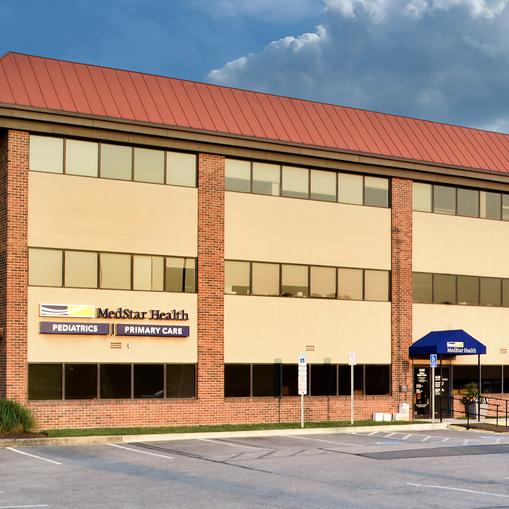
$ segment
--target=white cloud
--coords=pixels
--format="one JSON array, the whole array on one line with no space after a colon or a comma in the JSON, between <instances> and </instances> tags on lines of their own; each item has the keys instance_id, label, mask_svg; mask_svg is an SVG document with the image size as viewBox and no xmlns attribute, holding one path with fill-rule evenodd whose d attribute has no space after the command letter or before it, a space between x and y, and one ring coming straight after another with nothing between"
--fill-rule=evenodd
<instances>
[{"instance_id":1,"label":"white cloud","mask_svg":"<svg viewBox=\"0 0 509 509\"><path fill-rule=\"evenodd\" d=\"M312 32L273 41L260 50L227 63L223 67L210 71L208 79L217 83L377 110L470 125L509 127L504 118L509 118L509 95L506 90L509 79L509 11L505 0L324 0L323 23Z\"/></svg>"}]
</instances>

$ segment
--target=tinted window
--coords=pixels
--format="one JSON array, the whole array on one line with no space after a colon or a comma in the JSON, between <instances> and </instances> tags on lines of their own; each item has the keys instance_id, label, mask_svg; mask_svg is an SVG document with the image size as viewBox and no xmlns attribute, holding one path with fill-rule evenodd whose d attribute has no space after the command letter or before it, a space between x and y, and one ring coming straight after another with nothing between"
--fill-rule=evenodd
<instances>
[{"instance_id":1,"label":"tinted window","mask_svg":"<svg viewBox=\"0 0 509 509\"><path fill-rule=\"evenodd\" d=\"M336 192L337 178L335 172L329 171L311 170L311 199L336 202Z\"/></svg>"},{"instance_id":2,"label":"tinted window","mask_svg":"<svg viewBox=\"0 0 509 509\"><path fill-rule=\"evenodd\" d=\"M152 364L142 364L138 365L134 365L134 398L163 398L164 394L164 368L162 365Z\"/></svg>"},{"instance_id":3,"label":"tinted window","mask_svg":"<svg viewBox=\"0 0 509 509\"><path fill-rule=\"evenodd\" d=\"M98 253L81 251L65 251L65 287L90 288L97 288L98 266Z\"/></svg>"},{"instance_id":4,"label":"tinted window","mask_svg":"<svg viewBox=\"0 0 509 509\"><path fill-rule=\"evenodd\" d=\"M348 300L363 300L363 271L359 269L338 268L338 298Z\"/></svg>"},{"instance_id":5,"label":"tinted window","mask_svg":"<svg viewBox=\"0 0 509 509\"><path fill-rule=\"evenodd\" d=\"M351 367L348 365L338 365L338 373L339 395L351 395ZM359 395L363 395L364 383L364 371L362 365L355 365L354 368L354 394Z\"/></svg>"},{"instance_id":6,"label":"tinted window","mask_svg":"<svg viewBox=\"0 0 509 509\"><path fill-rule=\"evenodd\" d=\"M62 282L63 254L61 250L41 249L29 248L29 284L39 286L62 286Z\"/></svg>"},{"instance_id":7,"label":"tinted window","mask_svg":"<svg viewBox=\"0 0 509 509\"><path fill-rule=\"evenodd\" d=\"M29 399L34 400L55 400L62 399L62 364L31 364L29 367Z\"/></svg>"},{"instance_id":8,"label":"tinted window","mask_svg":"<svg viewBox=\"0 0 509 509\"><path fill-rule=\"evenodd\" d=\"M251 168L251 164L249 161L245 161L232 159L225 159L225 188L227 191L250 192Z\"/></svg>"},{"instance_id":9,"label":"tinted window","mask_svg":"<svg viewBox=\"0 0 509 509\"><path fill-rule=\"evenodd\" d=\"M100 398L110 399L125 398L123 399L131 398L131 364L102 364L100 367Z\"/></svg>"},{"instance_id":10,"label":"tinted window","mask_svg":"<svg viewBox=\"0 0 509 509\"><path fill-rule=\"evenodd\" d=\"M363 176L350 174L343 174L341 172L338 176L338 200L340 203L363 205L363 197L364 189Z\"/></svg>"},{"instance_id":11,"label":"tinted window","mask_svg":"<svg viewBox=\"0 0 509 509\"><path fill-rule=\"evenodd\" d=\"M225 364L224 383L225 397L250 397L250 380L251 372L249 364Z\"/></svg>"},{"instance_id":12,"label":"tinted window","mask_svg":"<svg viewBox=\"0 0 509 509\"><path fill-rule=\"evenodd\" d=\"M165 282L165 290L171 292L179 292L192 293L196 292L196 259L190 258L166 257Z\"/></svg>"},{"instance_id":13,"label":"tinted window","mask_svg":"<svg viewBox=\"0 0 509 509\"><path fill-rule=\"evenodd\" d=\"M471 365L466 366L458 365L453 365L453 389L459 390L464 389L467 384L474 383L478 384L479 378L478 370L477 366Z\"/></svg>"},{"instance_id":14,"label":"tinted window","mask_svg":"<svg viewBox=\"0 0 509 509\"><path fill-rule=\"evenodd\" d=\"M65 172L68 174L97 177L98 173L98 143L74 140L66 140L66 148L65 152L66 158L66 163Z\"/></svg>"},{"instance_id":15,"label":"tinted window","mask_svg":"<svg viewBox=\"0 0 509 509\"><path fill-rule=\"evenodd\" d=\"M250 291L250 263L241 261L225 261L225 293L229 294L244 295L249 295Z\"/></svg>"},{"instance_id":16,"label":"tinted window","mask_svg":"<svg viewBox=\"0 0 509 509\"><path fill-rule=\"evenodd\" d=\"M282 396L294 396L298 395L298 364L282 364Z\"/></svg>"},{"instance_id":17,"label":"tinted window","mask_svg":"<svg viewBox=\"0 0 509 509\"><path fill-rule=\"evenodd\" d=\"M432 211L432 188L431 184L429 184L414 182L413 185L413 210L417 211L430 212Z\"/></svg>"},{"instance_id":18,"label":"tinted window","mask_svg":"<svg viewBox=\"0 0 509 509\"><path fill-rule=\"evenodd\" d=\"M435 274L433 277L433 302L437 304L456 304L456 277L453 275L446 275Z\"/></svg>"},{"instance_id":19,"label":"tinted window","mask_svg":"<svg viewBox=\"0 0 509 509\"><path fill-rule=\"evenodd\" d=\"M100 151L101 156L100 177L124 180L132 180L132 147L123 146L119 145L101 144Z\"/></svg>"},{"instance_id":20,"label":"tinted window","mask_svg":"<svg viewBox=\"0 0 509 509\"><path fill-rule=\"evenodd\" d=\"M493 192L481 191L480 196L480 208L481 206L480 215L482 218L495 219L501 219L502 197L500 193Z\"/></svg>"},{"instance_id":21,"label":"tinted window","mask_svg":"<svg viewBox=\"0 0 509 509\"><path fill-rule=\"evenodd\" d=\"M503 279L502 282L502 306L505 307L509 307L509 280L507 279Z\"/></svg>"},{"instance_id":22,"label":"tinted window","mask_svg":"<svg viewBox=\"0 0 509 509\"><path fill-rule=\"evenodd\" d=\"M365 187L364 204L372 206L385 207L389 207L389 180L385 178L371 177L366 176L364 179Z\"/></svg>"},{"instance_id":23,"label":"tinted window","mask_svg":"<svg viewBox=\"0 0 509 509\"><path fill-rule=\"evenodd\" d=\"M270 263L262 263L252 262L252 294L256 295L279 296L280 293L279 288L279 265Z\"/></svg>"},{"instance_id":24,"label":"tinted window","mask_svg":"<svg viewBox=\"0 0 509 509\"><path fill-rule=\"evenodd\" d=\"M309 198L309 170L303 168L283 166L282 169L282 196L298 198Z\"/></svg>"},{"instance_id":25,"label":"tinted window","mask_svg":"<svg viewBox=\"0 0 509 509\"><path fill-rule=\"evenodd\" d=\"M166 184L190 187L196 187L196 177L197 159L195 154L172 152L167 152Z\"/></svg>"},{"instance_id":26,"label":"tinted window","mask_svg":"<svg viewBox=\"0 0 509 509\"><path fill-rule=\"evenodd\" d=\"M312 266L310 269L311 287L310 293L311 297L334 298L336 297L336 271L334 268L326 267L316 267Z\"/></svg>"},{"instance_id":27,"label":"tinted window","mask_svg":"<svg viewBox=\"0 0 509 509\"><path fill-rule=\"evenodd\" d=\"M459 215L471 217L479 217L479 191L475 190L459 188L457 190L457 214Z\"/></svg>"},{"instance_id":28,"label":"tinted window","mask_svg":"<svg viewBox=\"0 0 509 509\"><path fill-rule=\"evenodd\" d=\"M292 265L282 265L281 268L282 272L281 277L281 295L287 297L308 297L308 266Z\"/></svg>"},{"instance_id":29,"label":"tinted window","mask_svg":"<svg viewBox=\"0 0 509 509\"><path fill-rule=\"evenodd\" d=\"M30 138L30 145L29 166L31 171L39 171L57 173L63 173L63 138L46 137L31 135Z\"/></svg>"},{"instance_id":30,"label":"tinted window","mask_svg":"<svg viewBox=\"0 0 509 509\"><path fill-rule=\"evenodd\" d=\"M192 398L196 396L196 364L170 364L166 366L167 398Z\"/></svg>"},{"instance_id":31,"label":"tinted window","mask_svg":"<svg viewBox=\"0 0 509 509\"><path fill-rule=\"evenodd\" d=\"M93 399L97 398L97 364L67 364L65 367L65 399Z\"/></svg>"},{"instance_id":32,"label":"tinted window","mask_svg":"<svg viewBox=\"0 0 509 509\"><path fill-rule=\"evenodd\" d=\"M161 150L157 150L141 148L134 148L134 180L139 182L156 183L164 184L165 174L165 160L164 162L165 152Z\"/></svg>"},{"instance_id":33,"label":"tinted window","mask_svg":"<svg viewBox=\"0 0 509 509\"><path fill-rule=\"evenodd\" d=\"M127 290L131 288L131 256L127 254L104 253L100 253L100 288L109 289L125 289Z\"/></svg>"},{"instance_id":34,"label":"tinted window","mask_svg":"<svg viewBox=\"0 0 509 509\"><path fill-rule=\"evenodd\" d=\"M253 178L252 189L253 193L276 196L279 196L280 192L280 166L275 164L259 163L253 162Z\"/></svg>"},{"instance_id":35,"label":"tinted window","mask_svg":"<svg viewBox=\"0 0 509 509\"><path fill-rule=\"evenodd\" d=\"M434 213L450 214L454 215L456 212L456 189L452 187L436 185L434 187Z\"/></svg>"},{"instance_id":36,"label":"tinted window","mask_svg":"<svg viewBox=\"0 0 509 509\"><path fill-rule=\"evenodd\" d=\"M484 306L501 306L501 280L497 278L480 278L480 304Z\"/></svg>"},{"instance_id":37,"label":"tinted window","mask_svg":"<svg viewBox=\"0 0 509 509\"><path fill-rule=\"evenodd\" d=\"M419 303L433 303L432 286L432 274L418 273L413 273L413 298L414 302Z\"/></svg>"},{"instance_id":38,"label":"tinted window","mask_svg":"<svg viewBox=\"0 0 509 509\"><path fill-rule=\"evenodd\" d=\"M311 395L317 396L321 395L325 396L336 395L337 387L337 366L334 364L312 364L310 367L311 389Z\"/></svg>"},{"instance_id":39,"label":"tinted window","mask_svg":"<svg viewBox=\"0 0 509 509\"><path fill-rule=\"evenodd\" d=\"M379 301L387 301L389 298L389 274L387 271L373 270L365 270L364 279L365 284L364 295L364 300Z\"/></svg>"},{"instance_id":40,"label":"tinted window","mask_svg":"<svg viewBox=\"0 0 509 509\"><path fill-rule=\"evenodd\" d=\"M365 367L365 395L383 395L390 394L390 365L367 365Z\"/></svg>"},{"instance_id":41,"label":"tinted window","mask_svg":"<svg viewBox=\"0 0 509 509\"><path fill-rule=\"evenodd\" d=\"M252 368L253 384L253 396L258 397L278 397L280 394L280 364L253 364Z\"/></svg>"},{"instance_id":42,"label":"tinted window","mask_svg":"<svg viewBox=\"0 0 509 509\"><path fill-rule=\"evenodd\" d=\"M465 305L479 305L479 278L471 276L457 276L457 303Z\"/></svg>"},{"instance_id":43,"label":"tinted window","mask_svg":"<svg viewBox=\"0 0 509 509\"><path fill-rule=\"evenodd\" d=\"M485 394L486 393L502 393L502 366L498 365L481 365L481 393Z\"/></svg>"},{"instance_id":44,"label":"tinted window","mask_svg":"<svg viewBox=\"0 0 509 509\"><path fill-rule=\"evenodd\" d=\"M135 255L133 257L133 290L143 290L162 291L164 288L164 257L153 256Z\"/></svg>"},{"instance_id":45,"label":"tinted window","mask_svg":"<svg viewBox=\"0 0 509 509\"><path fill-rule=\"evenodd\" d=\"M509 194L503 194L502 197L502 219L505 220L509 220Z\"/></svg>"}]
</instances>

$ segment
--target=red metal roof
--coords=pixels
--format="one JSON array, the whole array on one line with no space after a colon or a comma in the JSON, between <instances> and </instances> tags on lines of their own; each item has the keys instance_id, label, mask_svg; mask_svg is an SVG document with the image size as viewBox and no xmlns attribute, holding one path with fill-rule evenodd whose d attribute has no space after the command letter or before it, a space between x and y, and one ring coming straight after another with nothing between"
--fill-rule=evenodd
<instances>
[{"instance_id":1,"label":"red metal roof","mask_svg":"<svg viewBox=\"0 0 509 509\"><path fill-rule=\"evenodd\" d=\"M327 104L129 71L13 53L8 53L0 58L0 104L21 106L159 124L317 147L442 165L509 173L509 135Z\"/></svg>"}]
</instances>

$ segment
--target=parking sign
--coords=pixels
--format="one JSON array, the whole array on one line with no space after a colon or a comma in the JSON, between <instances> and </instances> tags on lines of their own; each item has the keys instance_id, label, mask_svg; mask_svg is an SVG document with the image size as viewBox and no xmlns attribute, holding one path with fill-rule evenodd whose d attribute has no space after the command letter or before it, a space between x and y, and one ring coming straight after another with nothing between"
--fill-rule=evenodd
<instances>
[{"instance_id":1,"label":"parking sign","mask_svg":"<svg viewBox=\"0 0 509 509\"><path fill-rule=\"evenodd\" d=\"M432 368L436 368L437 366L437 354L430 354L430 367Z\"/></svg>"}]
</instances>

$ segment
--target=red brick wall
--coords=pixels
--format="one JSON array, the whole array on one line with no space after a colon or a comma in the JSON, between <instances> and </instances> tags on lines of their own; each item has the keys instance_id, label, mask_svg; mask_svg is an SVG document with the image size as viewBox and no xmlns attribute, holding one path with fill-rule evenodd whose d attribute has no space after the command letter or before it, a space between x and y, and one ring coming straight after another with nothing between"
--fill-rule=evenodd
<instances>
[{"instance_id":1,"label":"red brick wall","mask_svg":"<svg viewBox=\"0 0 509 509\"><path fill-rule=\"evenodd\" d=\"M412 367L409 359L408 350L412 340L412 305L413 301L412 290L412 181L407 179L392 178L391 237L391 264L392 268L391 323L392 377L392 393L397 403L405 402L412 405L413 382L412 377ZM406 386L407 392L401 392L402 386Z\"/></svg>"},{"instance_id":2,"label":"red brick wall","mask_svg":"<svg viewBox=\"0 0 509 509\"><path fill-rule=\"evenodd\" d=\"M27 396L27 306L28 264L27 234L28 202L28 174L29 140L28 133L10 130L2 135L0 145L0 326L3 330L3 336L0 342L0 396L15 399L25 403Z\"/></svg>"}]
</instances>

